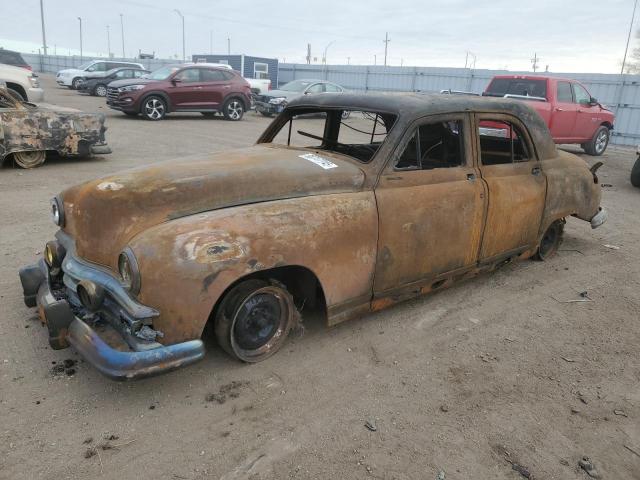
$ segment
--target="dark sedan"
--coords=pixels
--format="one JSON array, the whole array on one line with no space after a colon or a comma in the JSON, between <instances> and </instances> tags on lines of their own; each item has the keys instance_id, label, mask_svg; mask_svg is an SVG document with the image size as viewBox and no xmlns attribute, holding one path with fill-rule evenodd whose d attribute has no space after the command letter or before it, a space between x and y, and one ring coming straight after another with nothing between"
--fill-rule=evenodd
<instances>
[{"instance_id":1,"label":"dark sedan","mask_svg":"<svg viewBox=\"0 0 640 480\"><path fill-rule=\"evenodd\" d=\"M94 96L105 97L107 94L107 85L111 82L117 80L133 79L140 78L144 75L150 73L148 70L137 69L124 67L120 67L104 72L103 76L87 78L83 80L78 89L80 93L87 93Z\"/></svg>"}]
</instances>

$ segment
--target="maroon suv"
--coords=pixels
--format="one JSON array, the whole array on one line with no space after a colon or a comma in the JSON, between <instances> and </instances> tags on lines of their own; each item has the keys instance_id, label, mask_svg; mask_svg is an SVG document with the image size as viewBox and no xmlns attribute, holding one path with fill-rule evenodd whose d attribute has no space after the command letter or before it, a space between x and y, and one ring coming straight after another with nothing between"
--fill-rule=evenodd
<instances>
[{"instance_id":1,"label":"maroon suv","mask_svg":"<svg viewBox=\"0 0 640 480\"><path fill-rule=\"evenodd\" d=\"M251 107L251 92L249 84L238 72L220 67L193 64L165 66L147 75L143 78L116 81L109 83L107 93L107 104L110 108L122 111L127 115L134 116L140 114L145 118L151 120L161 120L168 112L200 112L206 116L212 116L221 111L226 119L234 121L241 120L245 111Z\"/></svg>"}]
</instances>

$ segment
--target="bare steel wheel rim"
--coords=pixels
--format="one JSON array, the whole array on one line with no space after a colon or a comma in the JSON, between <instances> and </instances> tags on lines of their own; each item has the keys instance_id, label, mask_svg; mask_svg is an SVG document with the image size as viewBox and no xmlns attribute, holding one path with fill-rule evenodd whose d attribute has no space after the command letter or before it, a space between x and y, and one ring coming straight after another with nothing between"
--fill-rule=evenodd
<instances>
[{"instance_id":1,"label":"bare steel wheel rim","mask_svg":"<svg viewBox=\"0 0 640 480\"><path fill-rule=\"evenodd\" d=\"M106 96L107 92L106 86L100 85L96 88L96 94L101 97L102 97Z\"/></svg>"},{"instance_id":2,"label":"bare steel wheel rim","mask_svg":"<svg viewBox=\"0 0 640 480\"><path fill-rule=\"evenodd\" d=\"M243 108L240 102L236 100L234 100L229 103L227 109L230 119L237 120L241 118L243 112Z\"/></svg>"},{"instance_id":3,"label":"bare steel wheel rim","mask_svg":"<svg viewBox=\"0 0 640 480\"><path fill-rule=\"evenodd\" d=\"M263 359L271 353L277 351L280 345L286 338L289 328L290 320L292 313L292 306L287 298L279 288L268 285L253 292L245 298L235 312L231 328L231 345L234 352L242 361L253 362Z\"/></svg>"},{"instance_id":4,"label":"bare steel wheel rim","mask_svg":"<svg viewBox=\"0 0 640 480\"><path fill-rule=\"evenodd\" d=\"M160 119L164 114L165 108L163 103L159 99L153 98L145 102L145 112L146 116L154 120Z\"/></svg>"},{"instance_id":5,"label":"bare steel wheel rim","mask_svg":"<svg viewBox=\"0 0 640 480\"><path fill-rule=\"evenodd\" d=\"M23 152L18 152L14 153L15 162L21 167L27 169L36 167L41 165L45 160L46 155L44 151L25 151Z\"/></svg>"},{"instance_id":6,"label":"bare steel wheel rim","mask_svg":"<svg viewBox=\"0 0 640 480\"><path fill-rule=\"evenodd\" d=\"M607 145L608 141L608 135L606 131L607 130L602 130L598 135L596 138L595 146L596 152L600 153L603 152Z\"/></svg>"}]
</instances>

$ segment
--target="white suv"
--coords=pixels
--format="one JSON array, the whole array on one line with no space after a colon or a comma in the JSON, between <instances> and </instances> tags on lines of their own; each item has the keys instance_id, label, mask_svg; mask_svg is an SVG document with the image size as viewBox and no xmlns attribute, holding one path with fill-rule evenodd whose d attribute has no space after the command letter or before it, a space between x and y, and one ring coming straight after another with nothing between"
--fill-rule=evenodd
<instances>
[{"instance_id":1,"label":"white suv","mask_svg":"<svg viewBox=\"0 0 640 480\"><path fill-rule=\"evenodd\" d=\"M42 102L44 99L44 91L40 86L38 76L31 71L24 68L4 64L0 64L0 83L5 83L7 88L14 96L19 97L23 100L31 102Z\"/></svg>"},{"instance_id":2,"label":"white suv","mask_svg":"<svg viewBox=\"0 0 640 480\"><path fill-rule=\"evenodd\" d=\"M74 69L65 69L58 72L56 76L56 81L59 85L68 87L72 89L76 89L85 76L93 72L105 72L114 68L125 67L144 69L143 65L138 63L129 62L94 60L93 61L87 62Z\"/></svg>"}]
</instances>

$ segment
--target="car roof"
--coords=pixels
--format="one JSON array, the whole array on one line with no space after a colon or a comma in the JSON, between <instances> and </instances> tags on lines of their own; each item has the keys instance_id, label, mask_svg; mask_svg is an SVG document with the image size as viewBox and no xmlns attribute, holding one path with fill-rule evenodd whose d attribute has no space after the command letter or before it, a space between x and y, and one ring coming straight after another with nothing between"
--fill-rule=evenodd
<instances>
[{"instance_id":1,"label":"car roof","mask_svg":"<svg viewBox=\"0 0 640 480\"><path fill-rule=\"evenodd\" d=\"M397 115L406 124L427 115L461 112L482 112L513 115L520 119L528 128L530 132L542 158L550 158L555 156L556 149L547 126L538 113L525 102L517 100L492 97L412 93L323 93L318 95L301 96L290 101L287 109L308 107L342 109L361 111L383 112Z\"/></svg>"},{"instance_id":2,"label":"car roof","mask_svg":"<svg viewBox=\"0 0 640 480\"><path fill-rule=\"evenodd\" d=\"M524 74L526 75L495 75L492 79L511 79L518 80L516 79L529 80L551 80L573 82L578 82L574 79L572 79L561 77L552 76L534 75L530 75Z\"/></svg>"}]
</instances>

